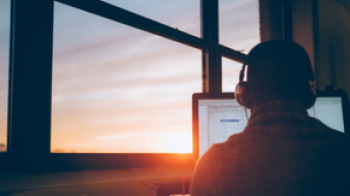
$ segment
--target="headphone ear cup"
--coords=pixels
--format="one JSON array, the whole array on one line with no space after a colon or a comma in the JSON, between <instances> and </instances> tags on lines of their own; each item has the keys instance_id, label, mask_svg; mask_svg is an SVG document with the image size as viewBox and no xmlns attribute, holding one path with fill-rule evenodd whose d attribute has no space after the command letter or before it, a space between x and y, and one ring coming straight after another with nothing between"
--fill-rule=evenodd
<instances>
[{"instance_id":1,"label":"headphone ear cup","mask_svg":"<svg viewBox=\"0 0 350 196\"><path fill-rule=\"evenodd\" d=\"M248 82L240 82L236 85L235 94L235 98L239 104L247 108L251 108L252 107L252 103L249 91L249 87L247 83Z\"/></svg>"},{"instance_id":2,"label":"headphone ear cup","mask_svg":"<svg viewBox=\"0 0 350 196\"><path fill-rule=\"evenodd\" d=\"M314 88L310 88L310 92L309 93L305 98L305 100L303 104L304 104L307 109L308 109L315 105L317 92Z\"/></svg>"}]
</instances>

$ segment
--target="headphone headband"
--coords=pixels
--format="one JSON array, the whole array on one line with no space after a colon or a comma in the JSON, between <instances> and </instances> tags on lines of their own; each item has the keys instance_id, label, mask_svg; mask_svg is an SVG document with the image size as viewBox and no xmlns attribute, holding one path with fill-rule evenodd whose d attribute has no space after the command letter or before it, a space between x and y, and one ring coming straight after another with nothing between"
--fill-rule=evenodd
<instances>
[{"instance_id":1,"label":"headphone headband","mask_svg":"<svg viewBox=\"0 0 350 196\"><path fill-rule=\"evenodd\" d=\"M245 72L245 68L247 64L248 58L250 56L248 56L245 61L240 71L239 76L239 82L243 82Z\"/></svg>"},{"instance_id":2,"label":"headphone headband","mask_svg":"<svg viewBox=\"0 0 350 196\"><path fill-rule=\"evenodd\" d=\"M278 61L282 61L283 66L291 66L291 64L295 63L298 65L295 67L285 67L286 70L290 69L298 76L299 72L301 77L307 77L308 81L313 81L315 80L310 61L308 56L305 50L299 45L293 42L278 40L266 42L259 44L252 49L247 56L241 69L239 75L239 82L236 86L235 91L235 97L239 104L249 108L252 106L252 98L250 94L251 88L250 84L244 80L246 67L253 63L257 69L260 67L259 64L264 63L261 59L274 59L278 62L274 62L266 60L270 63L274 63L275 66L279 66ZM303 95L300 100L307 108L311 107L314 103L316 98L314 89L310 85L310 93ZM297 55L299 59L293 59L292 55ZM292 58L293 60L289 61L285 59L288 57L288 59ZM250 58L254 58L254 62L251 62ZM271 74L275 73L275 71L271 69ZM296 50L296 54L290 53ZM261 74L258 70L255 74ZM284 76L278 75L279 78ZM287 74L291 74L287 70ZM284 77L280 80L285 80ZM290 80L290 77L286 79ZM271 77L266 79L272 79ZM276 84L279 85L284 85L282 84ZM282 70L285 68L281 68ZM283 63L288 62L285 64Z\"/></svg>"}]
</instances>

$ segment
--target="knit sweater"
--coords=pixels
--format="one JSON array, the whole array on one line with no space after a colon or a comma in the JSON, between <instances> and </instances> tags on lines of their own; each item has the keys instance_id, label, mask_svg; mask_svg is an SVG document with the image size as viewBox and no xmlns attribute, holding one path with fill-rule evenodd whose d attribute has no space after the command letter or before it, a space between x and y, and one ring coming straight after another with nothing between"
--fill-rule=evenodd
<instances>
[{"instance_id":1,"label":"knit sweater","mask_svg":"<svg viewBox=\"0 0 350 196\"><path fill-rule=\"evenodd\" d=\"M200 196L255 195L350 195L350 136L329 128L317 119L308 116L306 109L299 102L290 100L278 100L269 102L255 109L243 133L232 135L226 142L213 145L199 160L193 176L191 188L191 196Z\"/></svg>"}]
</instances>

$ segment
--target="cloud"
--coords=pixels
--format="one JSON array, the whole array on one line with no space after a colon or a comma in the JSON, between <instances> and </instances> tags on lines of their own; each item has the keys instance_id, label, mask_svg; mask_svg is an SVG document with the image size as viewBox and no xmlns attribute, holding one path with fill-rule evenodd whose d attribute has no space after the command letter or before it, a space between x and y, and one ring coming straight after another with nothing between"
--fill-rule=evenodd
<instances>
[{"instance_id":1,"label":"cloud","mask_svg":"<svg viewBox=\"0 0 350 196\"><path fill-rule=\"evenodd\" d=\"M126 0L105 0L105 1L122 8L153 20L170 26L176 28L194 35L199 37L200 31L200 4L198 1L178 0L169 2L169 1L158 0L148 1L147 0L134 2ZM147 7L147 9L144 8Z\"/></svg>"},{"instance_id":2,"label":"cloud","mask_svg":"<svg viewBox=\"0 0 350 196\"><path fill-rule=\"evenodd\" d=\"M195 91L199 92L201 88L201 73L200 50L189 48L181 44L172 42L156 36L142 36L138 39L141 44L139 50L131 50L129 54L124 56L108 57L112 60L100 63L100 54L108 53L108 48L97 48L86 52L89 54L83 55L86 51L74 55L58 58L54 61L53 94L53 123L54 131L65 132L72 130L81 130L87 132L85 124L97 124L105 130L111 130L115 131L122 127L128 126L128 131L136 130L140 131L143 127L136 127L132 126L128 123L122 123L120 119L127 122L127 119L137 119L143 116L150 116L145 111L156 108L170 108L166 105L177 105L184 100L187 102L187 113L190 113L191 94ZM54 126L68 122L65 118L74 119L79 122L68 121L71 124L78 124L73 127L62 126L59 128ZM144 126L150 126L152 120L148 118L147 122L146 120L137 121ZM85 61L84 56L90 56L93 61ZM119 45L115 47L122 47L126 50L127 47ZM162 113L159 109L155 109L158 113ZM117 120L120 124L115 124ZM146 104L145 100L149 100ZM66 61L68 65L64 64Z\"/></svg>"},{"instance_id":3,"label":"cloud","mask_svg":"<svg viewBox=\"0 0 350 196\"><path fill-rule=\"evenodd\" d=\"M147 151L159 151L169 134L183 131L191 136L191 97L192 93L201 91L201 51L176 42L111 21L55 2L55 8L54 54L53 71L52 136L52 149L61 149L67 152L74 149L78 152L105 151ZM258 39L258 25L253 12L248 9L253 1L236 1L225 4L220 20L223 41L235 49L250 48ZM157 2L157 9L144 9L143 2L132 5L130 1L118 1L111 2L122 7L188 32L199 35L199 1L182 1L169 2L161 1ZM224 65L230 73L224 79L224 83L233 84L226 78L233 77L240 68L231 69ZM175 3L179 6L174 8L171 3ZM196 8L198 11L190 12ZM187 2L192 2L189 7Z\"/></svg>"},{"instance_id":4,"label":"cloud","mask_svg":"<svg viewBox=\"0 0 350 196\"><path fill-rule=\"evenodd\" d=\"M52 143L57 152L64 151L89 149L91 151L102 143L91 145L90 141L101 136L107 138L117 138L126 136L117 141L124 141L117 147L125 149L133 145L140 147L159 140L162 131L172 131L185 129L191 132L191 93L201 91L201 51L184 45L83 11L55 2L54 39L53 93L52 116ZM150 6L150 1L139 1L135 3L126 0L110 1L114 4L199 37L200 27L199 2L186 0L168 1L158 0L153 2L157 6ZM256 33L258 29L256 18L258 12L250 8L257 5L257 1L220 1L224 6L220 8L221 40L225 45L232 46L236 49L249 48L259 39ZM0 62L1 89L0 106L6 106L7 100L8 53L9 25L9 0L1 0L0 5L0 18L6 22L0 22L0 57L4 56ZM6 128L0 130L1 138L6 138ZM4 113L0 117L6 121L6 108L0 107ZM140 135L135 141L128 137ZM140 139L148 139L142 143Z\"/></svg>"},{"instance_id":5,"label":"cloud","mask_svg":"<svg viewBox=\"0 0 350 196\"><path fill-rule=\"evenodd\" d=\"M71 149L75 149L79 152L92 152L115 153L117 152L122 153L139 153L146 152L150 153L183 152L184 150L189 153L192 149L191 147L192 141L191 132L180 130L170 130L156 133L149 131L145 132L133 133L125 132L118 134L106 134L97 136L87 141L76 141L69 143L63 144L60 150L56 149L52 151L57 152L65 152ZM180 147L185 145L187 149L180 148L181 152L176 146L177 144Z\"/></svg>"},{"instance_id":6,"label":"cloud","mask_svg":"<svg viewBox=\"0 0 350 196\"><path fill-rule=\"evenodd\" d=\"M248 53L252 47L259 43L259 14L258 1L254 0L240 1L241 0L231 1L225 0L227 1L220 1L220 43L229 47L239 50L244 49L244 53Z\"/></svg>"}]
</instances>

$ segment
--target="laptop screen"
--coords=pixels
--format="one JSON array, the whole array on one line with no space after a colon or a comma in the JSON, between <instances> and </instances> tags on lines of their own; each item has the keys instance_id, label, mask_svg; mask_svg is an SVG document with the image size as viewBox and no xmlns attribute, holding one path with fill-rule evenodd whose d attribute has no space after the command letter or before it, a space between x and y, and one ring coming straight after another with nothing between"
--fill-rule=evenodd
<instances>
[{"instance_id":1,"label":"laptop screen","mask_svg":"<svg viewBox=\"0 0 350 196\"><path fill-rule=\"evenodd\" d=\"M342 132L345 132L343 112L342 97L338 96L331 96L329 97L317 97L316 101L314 106L308 110L309 115L318 119L331 128Z\"/></svg>"},{"instance_id":2,"label":"laptop screen","mask_svg":"<svg viewBox=\"0 0 350 196\"><path fill-rule=\"evenodd\" d=\"M200 156L213 144L223 142L227 140L230 135L234 134L239 133L244 130L247 123L248 111L243 107L238 104L236 100L232 99L198 99L198 117L199 139L199 152Z\"/></svg>"},{"instance_id":3,"label":"laptop screen","mask_svg":"<svg viewBox=\"0 0 350 196\"><path fill-rule=\"evenodd\" d=\"M192 103L197 105L192 108L195 110L193 114L194 122L193 128L194 134L194 144L198 149L194 148L194 152L197 152L200 158L209 148L209 147L215 143L220 143L225 141L233 134L239 133L243 131L248 121L250 115L250 111L244 107L239 105L235 99L233 93L224 93L220 94L194 94ZM328 96L326 97L317 97L316 101L314 106L308 110L310 116L317 118L331 128L344 132L345 131L342 101L342 96Z\"/></svg>"}]
</instances>

